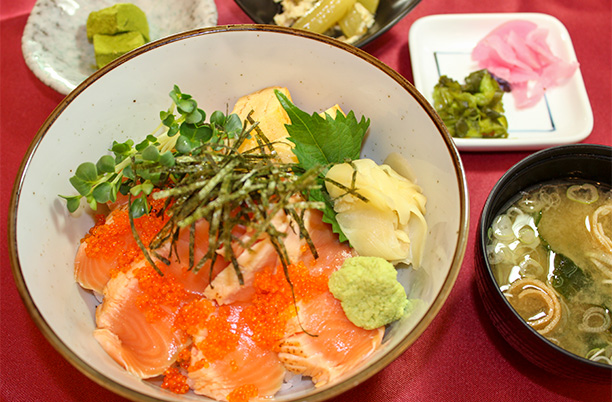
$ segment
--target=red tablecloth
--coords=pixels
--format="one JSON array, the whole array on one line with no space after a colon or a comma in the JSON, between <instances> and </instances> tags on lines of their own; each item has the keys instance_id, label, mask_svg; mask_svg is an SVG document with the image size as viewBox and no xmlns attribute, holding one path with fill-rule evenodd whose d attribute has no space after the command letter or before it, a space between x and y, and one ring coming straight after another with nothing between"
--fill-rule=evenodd
<instances>
[{"instance_id":1,"label":"red tablecloth","mask_svg":"<svg viewBox=\"0 0 612 402\"><path fill-rule=\"evenodd\" d=\"M554 377L534 366L508 346L492 326L482 306L475 284L475 236L478 217L490 189L505 171L529 153L523 152L462 153L469 189L471 214L470 235L463 266L449 298L431 325L403 355L371 379L338 397L334 401L545 401L612 401L612 384L595 385ZM407 39L410 26L417 19L426 15L446 13L539 12L553 15L564 23L572 38L594 114L594 129L585 142L612 145L611 30L612 13L610 0L541 0L537 1L509 0L501 2L497 0L424 0L404 20L364 49L413 81ZM91 381L66 362L48 343L31 320L17 292L9 264L6 230L2 230L1 309L0 401L120 402L125 400ZM2 225L6 228L8 204L18 166L38 128L63 96L41 83L26 66L21 51L21 36L34 0L2 0L0 58L1 111L0 120L1 149L0 170ZM250 23L248 17L230 0L218 0L219 24Z\"/></svg>"}]
</instances>

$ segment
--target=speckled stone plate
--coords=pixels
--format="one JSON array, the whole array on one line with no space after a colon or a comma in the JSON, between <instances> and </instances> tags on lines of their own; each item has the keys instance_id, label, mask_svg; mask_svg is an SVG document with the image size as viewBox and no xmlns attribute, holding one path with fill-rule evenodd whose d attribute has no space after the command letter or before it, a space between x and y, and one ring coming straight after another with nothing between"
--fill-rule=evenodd
<instances>
[{"instance_id":1,"label":"speckled stone plate","mask_svg":"<svg viewBox=\"0 0 612 402\"><path fill-rule=\"evenodd\" d=\"M22 51L27 65L40 80L62 94L67 94L96 70L93 46L86 39L86 23L89 13L123 1L116 0L38 0L29 16L22 38ZM169 35L193 29L213 26L217 24L217 10L214 0L129 0L145 12L150 26L151 40L159 39Z\"/></svg>"}]
</instances>

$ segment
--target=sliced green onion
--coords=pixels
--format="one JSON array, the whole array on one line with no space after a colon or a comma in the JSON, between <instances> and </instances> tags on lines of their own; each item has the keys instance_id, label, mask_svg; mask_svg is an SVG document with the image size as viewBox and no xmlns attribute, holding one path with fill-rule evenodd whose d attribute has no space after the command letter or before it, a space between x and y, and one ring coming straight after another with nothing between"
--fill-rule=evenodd
<instances>
[{"instance_id":1,"label":"sliced green onion","mask_svg":"<svg viewBox=\"0 0 612 402\"><path fill-rule=\"evenodd\" d=\"M567 190L566 195L570 200L584 204L591 204L597 201L599 197L597 188L591 184L586 183L581 185L574 185L570 186Z\"/></svg>"},{"instance_id":2,"label":"sliced green onion","mask_svg":"<svg viewBox=\"0 0 612 402\"><path fill-rule=\"evenodd\" d=\"M612 319L608 311L602 307L598 306L593 306L585 311L583 315L583 321L578 327L581 331L591 333L598 333L603 332L610 328L612 324Z\"/></svg>"},{"instance_id":3,"label":"sliced green onion","mask_svg":"<svg viewBox=\"0 0 612 402\"><path fill-rule=\"evenodd\" d=\"M541 264L533 258L528 257L519 263L521 277L522 276L524 277L529 276L536 277L540 277L544 274L544 270Z\"/></svg>"},{"instance_id":4,"label":"sliced green onion","mask_svg":"<svg viewBox=\"0 0 612 402\"><path fill-rule=\"evenodd\" d=\"M513 259L513 254L509 247L502 243L497 243L492 245L488 245L486 249L487 258L491 264L499 264L505 262L511 262Z\"/></svg>"},{"instance_id":5,"label":"sliced green onion","mask_svg":"<svg viewBox=\"0 0 612 402\"><path fill-rule=\"evenodd\" d=\"M498 216L492 223L493 235L494 237L502 241L507 241L511 240L515 238L515 236L512 230L512 221L506 214Z\"/></svg>"}]
</instances>

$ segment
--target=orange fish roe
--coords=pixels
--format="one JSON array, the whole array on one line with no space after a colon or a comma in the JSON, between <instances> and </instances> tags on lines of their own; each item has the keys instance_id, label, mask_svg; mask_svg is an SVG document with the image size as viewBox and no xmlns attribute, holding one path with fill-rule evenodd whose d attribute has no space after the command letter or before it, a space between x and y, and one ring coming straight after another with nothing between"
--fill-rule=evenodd
<instances>
[{"instance_id":1,"label":"orange fish roe","mask_svg":"<svg viewBox=\"0 0 612 402\"><path fill-rule=\"evenodd\" d=\"M238 387L231 392L227 397L227 402L248 402L250 399L258 396L258 390L256 386L251 384L246 384L248 385L243 385Z\"/></svg>"},{"instance_id":2,"label":"orange fish roe","mask_svg":"<svg viewBox=\"0 0 612 402\"><path fill-rule=\"evenodd\" d=\"M309 270L302 261L292 266L289 272L290 279L294 289L296 296L298 300L308 301L320 294L329 290L328 285L329 276L325 275L311 275Z\"/></svg>"},{"instance_id":3,"label":"orange fish roe","mask_svg":"<svg viewBox=\"0 0 612 402\"><path fill-rule=\"evenodd\" d=\"M236 333L228 319L232 309L228 306L219 306L216 314L210 315L202 327L206 329L206 337L201 341L195 345L202 353L206 361L211 362L225 358L228 354L236 349L240 336Z\"/></svg>"},{"instance_id":4,"label":"orange fish roe","mask_svg":"<svg viewBox=\"0 0 612 402\"><path fill-rule=\"evenodd\" d=\"M287 321L295 315L294 301L290 286L283 271L280 267L275 274L269 269L264 269L256 274L254 282L255 294L252 305L248 306L241 315L253 332L253 340L262 348L271 349L283 337ZM317 295L328 290L327 285L328 278L324 275L313 276L302 262L288 266L288 270L295 295L295 301L308 300Z\"/></svg>"},{"instance_id":5,"label":"orange fish roe","mask_svg":"<svg viewBox=\"0 0 612 402\"><path fill-rule=\"evenodd\" d=\"M112 211L112 219L106 220L96 218L96 224L81 241L87 242L86 255L91 258L104 258L114 260L115 263L110 275L115 277L121 269L129 266L142 253L132 235L128 213L126 209ZM161 229L168 218L164 216L159 217L152 213L134 220L134 225L144 245L148 244ZM152 210L156 211L163 207L164 200L154 200L149 200Z\"/></svg>"},{"instance_id":6,"label":"orange fish roe","mask_svg":"<svg viewBox=\"0 0 612 402\"><path fill-rule=\"evenodd\" d=\"M176 327L182 330L187 334L193 336L197 334L203 327L211 314L215 312L216 308L212 302L207 299L201 298L193 301L181 307L174 324Z\"/></svg>"},{"instance_id":7,"label":"orange fish roe","mask_svg":"<svg viewBox=\"0 0 612 402\"><path fill-rule=\"evenodd\" d=\"M194 337L197 335L205 334L203 340L196 344L196 348L202 353L204 358L188 369L194 371L204 367L208 367L209 363L222 359L229 353L235 350L239 340L239 335L236 333L228 319L231 313L231 308L227 306L216 307L209 299L202 298L191 302L183 306L180 310L176 318L174 325L190 336Z\"/></svg>"},{"instance_id":8,"label":"orange fish roe","mask_svg":"<svg viewBox=\"0 0 612 402\"><path fill-rule=\"evenodd\" d=\"M181 368L185 370L188 370L190 364L191 356L191 350L188 346L180 351L178 356L176 362L179 366Z\"/></svg>"},{"instance_id":9,"label":"orange fish roe","mask_svg":"<svg viewBox=\"0 0 612 402\"><path fill-rule=\"evenodd\" d=\"M203 368L208 368L210 365L206 360L202 359L197 361L196 362L188 367L188 371L190 372L194 372L199 370Z\"/></svg>"},{"instance_id":10,"label":"orange fish roe","mask_svg":"<svg viewBox=\"0 0 612 402\"><path fill-rule=\"evenodd\" d=\"M167 314L167 309L173 311L177 311L181 305L189 300L190 294L184 290L183 286L168 275L163 276L156 272L148 263L144 266L135 270L134 274L138 281L141 292L136 301L138 308L145 313L148 321L152 322L161 318Z\"/></svg>"},{"instance_id":11,"label":"orange fish roe","mask_svg":"<svg viewBox=\"0 0 612 402\"><path fill-rule=\"evenodd\" d=\"M187 377L181 373L179 369L175 367L169 367L164 373L164 378L161 387L170 391L177 394L183 394L188 392L190 388L187 382Z\"/></svg>"}]
</instances>

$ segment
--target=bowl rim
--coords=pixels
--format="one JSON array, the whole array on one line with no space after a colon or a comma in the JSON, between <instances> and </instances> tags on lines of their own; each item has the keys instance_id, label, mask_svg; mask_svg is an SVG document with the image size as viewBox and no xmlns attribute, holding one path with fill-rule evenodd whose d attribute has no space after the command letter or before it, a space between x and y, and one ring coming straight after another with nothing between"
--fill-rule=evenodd
<instances>
[{"instance_id":1,"label":"bowl rim","mask_svg":"<svg viewBox=\"0 0 612 402\"><path fill-rule=\"evenodd\" d=\"M412 95L438 128L447 147L454 166L460 200L458 237L452 257L450 268L434 301L409 334L387 353L373 362L365 369L355 373L338 383L304 396L305 400L312 402L322 401L338 395L365 381L383 369L399 356L417 340L437 315L451 292L461 267L466 249L469 231L469 200L464 168L458 150L442 121L429 103L406 78L367 52L327 36L306 31L272 25L258 24L236 24L194 29L156 40L142 46L116 59L84 80L60 102L46 119L32 140L21 163L14 182L9 205L8 228L8 244L11 269L20 296L28 312L36 325L50 344L70 363L84 375L99 385L119 395L132 400L146 402L154 402L159 400L116 382L100 373L93 367L86 363L63 342L53 330L34 302L25 282L17 249L17 212L22 186L30 163L41 141L52 125L77 96L108 72L143 53L158 47L194 37L219 33L244 32L248 31L274 33L311 39L341 49L369 63L383 72Z\"/></svg>"},{"instance_id":2,"label":"bowl rim","mask_svg":"<svg viewBox=\"0 0 612 402\"><path fill-rule=\"evenodd\" d=\"M360 48L370 43L378 38L395 26L400 21L422 1L420 0L411 0L410 3L388 22L377 31L370 35L365 35L354 43L353 45ZM235 2L247 16L257 24L276 26L270 22L264 21L251 11L253 10L247 5L248 1L242 0L234 0Z\"/></svg>"},{"instance_id":3,"label":"bowl rim","mask_svg":"<svg viewBox=\"0 0 612 402\"><path fill-rule=\"evenodd\" d=\"M519 173L523 171L552 159L574 158L581 155L591 157L595 154L602 158L612 160L612 147L606 145L581 143L561 145L552 147L538 151L520 160L502 175L491 190L483 206L478 225L478 241L480 257L485 268L485 277L493 286L495 290L494 297L502 302L505 309L512 313L524 328L556 352L580 363L607 370L612 372L612 365L590 360L569 351L553 343L530 326L525 321L512 306L502 292L494 276L488 259L485 252L487 244L489 224L485 221L488 215L494 217L492 207L493 203L497 201L497 194ZM546 180L533 184L545 183Z\"/></svg>"}]
</instances>

